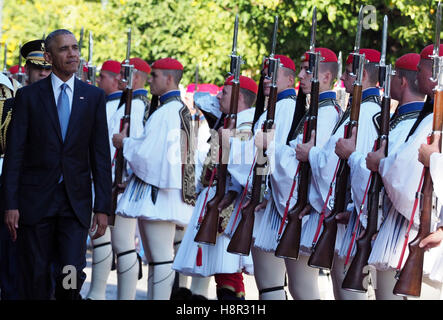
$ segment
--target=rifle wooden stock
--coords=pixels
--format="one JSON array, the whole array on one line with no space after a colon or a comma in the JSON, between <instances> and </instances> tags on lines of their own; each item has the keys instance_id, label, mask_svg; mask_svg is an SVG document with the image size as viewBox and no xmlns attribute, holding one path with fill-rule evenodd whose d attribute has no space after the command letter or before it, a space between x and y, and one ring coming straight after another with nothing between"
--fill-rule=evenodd
<instances>
[{"instance_id":1,"label":"rifle wooden stock","mask_svg":"<svg viewBox=\"0 0 443 320\"><path fill-rule=\"evenodd\" d=\"M108 224L113 226L115 221L115 216L117 205L118 195L124 191L124 188L119 187L119 184L122 184L123 180L123 174L124 170L125 162L123 155L123 150L124 149L120 148L115 151L117 152L116 157L115 166L114 181L112 190L111 205L111 213L108 219ZM121 131L127 122L128 125L127 134L128 138L130 135L130 117L132 102L132 97L133 89L126 89L126 98L124 116L121 123Z\"/></svg>"},{"instance_id":2,"label":"rifle wooden stock","mask_svg":"<svg viewBox=\"0 0 443 320\"><path fill-rule=\"evenodd\" d=\"M394 288L393 293L400 296L412 296L419 297L421 293L421 287L423 271L424 248L419 248L419 243L430 234L432 207L433 184L428 166L426 166L423 184L421 192L423 197L420 208L420 223L417 235L408 245L409 253L408 257L402 269L398 280ZM442 130L443 116L443 91L436 90L435 95L433 115L433 132L430 141L432 144L435 138L435 132Z\"/></svg>"},{"instance_id":3,"label":"rifle wooden stock","mask_svg":"<svg viewBox=\"0 0 443 320\"><path fill-rule=\"evenodd\" d=\"M297 201L293 208L288 213L288 218L287 223L276 249L275 254L278 257L293 259L298 259L299 253L302 224L302 220L298 217L301 211L305 208L308 203L308 197L310 169L310 165L308 161L300 163L299 182L297 192ZM308 142L311 138L311 130L317 130L317 125L319 90L319 82L317 81L311 83L311 101L308 115L309 117L306 130L303 137L303 143Z\"/></svg>"},{"instance_id":4,"label":"rifle wooden stock","mask_svg":"<svg viewBox=\"0 0 443 320\"><path fill-rule=\"evenodd\" d=\"M350 170L346 159L340 159L336 179L334 194L334 205L330 213L323 221L323 230L318 240L308 261L308 265L312 267L326 269L331 269L333 261L335 249L335 243L337 231L337 226L336 215L341 212L345 211L346 207L346 195L348 187L348 182ZM357 126L359 116L362 93L362 85L354 85L350 117L350 122L344 136L348 139L352 134L352 129Z\"/></svg>"},{"instance_id":5,"label":"rifle wooden stock","mask_svg":"<svg viewBox=\"0 0 443 320\"><path fill-rule=\"evenodd\" d=\"M219 214L218 205L224 197L226 189L227 170L229 158L229 144L226 149L223 146L223 137L219 135L219 146L220 150L219 161L217 172L217 180L215 196L208 202L204 216L194 239L196 242L214 245L216 242L219 220ZM239 83L233 83L232 88L230 106L230 113L225 120L224 129L230 129L232 130L236 128L236 115L238 107L239 87Z\"/></svg>"},{"instance_id":6,"label":"rifle wooden stock","mask_svg":"<svg viewBox=\"0 0 443 320\"><path fill-rule=\"evenodd\" d=\"M369 270L365 271L371 251L371 242L374 235L377 231L378 211L380 192L383 184L381 177L378 173L373 172L373 174L368 192L368 202L367 211L368 219L366 228L357 241L357 249L356 254L347 272L342 284L342 288L350 291L367 292L367 286L364 282L369 273ZM382 140L386 140L385 157L387 154L387 148L389 129L390 107L391 99L383 96L380 134L377 145L377 150L380 147Z\"/></svg>"},{"instance_id":7,"label":"rifle wooden stock","mask_svg":"<svg viewBox=\"0 0 443 320\"><path fill-rule=\"evenodd\" d=\"M252 241L252 236L255 217L255 208L260 202L261 192L261 188L263 177L262 173L266 163L266 161L260 153L260 149L256 151L259 152L256 163L254 166L252 184L252 193L250 202L245 208L241 210L241 219L235 231L227 248L227 252L243 255L247 255L249 254ZM268 101L267 116L264 124L263 131L268 132L272 127L275 114L275 108L277 96L277 87L271 87L271 89Z\"/></svg>"}]
</instances>

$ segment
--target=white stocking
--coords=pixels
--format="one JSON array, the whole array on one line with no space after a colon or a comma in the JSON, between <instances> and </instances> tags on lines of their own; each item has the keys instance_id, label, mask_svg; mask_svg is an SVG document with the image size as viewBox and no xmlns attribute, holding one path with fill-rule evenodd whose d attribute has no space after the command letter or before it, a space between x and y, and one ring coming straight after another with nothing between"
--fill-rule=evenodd
<instances>
[{"instance_id":1,"label":"white stocking","mask_svg":"<svg viewBox=\"0 0 443 320\"><path fill-rule=\"evenodd\" d=\"M141 240L146 239L145 252L149 252L149 257L147 257L149 262L148 291L148 299L157 300L169 300L171 294L175 273L175 271L171 269L174 256L173 244L175 233L175 224L171 222L167 221L140 220L139 225L141 233L145 233Z\"/></svg>"},{"instance_id":2,"label":"white stocking","mask_svg":"<svg viewBox=\"0 0 443 320\"><path fill-rule=\"evenodd\" d=\"M333 284L333 288L334 296L336 300L368 300L368 294L366 293L349 291L349 290L342 289L342 283L344 279L345 275L344 270L344 265L345 259L340 257L335 253L334 257L333 264L331 271L331 279ZM352 262L352 258L348 263L350 264Z\"/></svg>"},{"instance_id":3,"label":"white stocking","mask_svg":"<svg viewBox=\"0 0 443 320\"><path fill-rule=\"evenodd\" d=\"M286 300L286 292L284 289L286 270L284 260L275 256L273 252L266 252L256 247L252 246L251 250L254 267L254 275L259 293L259 300Z\"/></svg>"},{"instance_id":4,"label":"white stocking","mask_svg":"<svg viewBox=\"0 0 443 320\"><path fill-rule=\"evenodd\" d=\"M376 300L403 300L403 297L399 296L393 294L393 290L396 283L395 275L396 271L394 270L379 271L377 270L375 282L375 292Z\"/></svg>"},{"instance_id":5,"label":"white stocking","mask_svg":"<svg viewBox=\"0 0 443 320\"><path fill-rule=\"evenodd\" d=\"M135 249L135 234L137 218L127 218L116 215L115 220L115 225L112 231L112 243L114 251L117 256L118 291L118 300L133 300L135 299L139 270L139 263Z\"/></svg>"},{"instance_id":6,"label":"white stocking","mask_svg":"<svg viewBox=\"0 0 443 320\"><path fill-rule=\"evenodd\" d=\"M174 244L174 257L177 252L180 246L182 240L184 236L185 230L180 227L177 226L175 231ZM178 286L181 287L185 287L187 288L188 279L189 277L178 272L176 272L176 276L178 276Z\"/></svg>"},{"instance_id":7,"label":"white stocking","mask_svg":"<svg viewBox=\"0 0 443 320\"><path fill-rule=\"evenodd\" d=\"M320 293L318 283L319 269L310 267L307 264L309 258L308 256L300 255L298 260L289 259L285 259L286 267L288 275L288 289L294 300L320 300Z\"/></svg>"},{"instance_id":8,"label":"white stocking","mask_svg":"<svg viewBox=\"0 0 443 320\"><path fill-rule=\"evenodd\" d=\"M111 269L112 265L112 261L113 255L111 243L111 234L110 227L107 227L104 235L97 239L92 240L92 234L90 234L93 248L92 257L92 267L91 284L86 299L97 300L106 300L106 290L107 282Z\"/></svg>"},{"instance_id":9,"label":"white stocking","mask_svg":"<svg viewBox=\"0 0 443 320\"><path fill-rule=\"evenodd\" d=\"M211 277L199 277L195 276L193 277L192 277L190 289L193 294L197 295L201 295L207 298L208 298L208 290Z\"/></svg>"}]
</instances>

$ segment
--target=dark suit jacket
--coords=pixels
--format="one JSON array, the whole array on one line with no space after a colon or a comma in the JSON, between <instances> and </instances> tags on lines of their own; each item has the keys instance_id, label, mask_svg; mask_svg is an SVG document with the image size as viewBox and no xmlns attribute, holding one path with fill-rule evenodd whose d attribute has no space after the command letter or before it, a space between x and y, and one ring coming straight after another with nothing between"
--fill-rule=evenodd
<instances>
[{"instance_id":1,"label":"dark suit jacket","mask_svg":"<svg viewBox=\"0 0 443 320\"><path fill-rule=\"evenodd\" d=\"M6 209L20 209L20 223L31 225L35 224L47 214L55 189L62 173L70 203L77 217L85 227L89 227L92 207L91 172L93 177L95 191L94 212L110 213L111 195L111 167L104 91L75 79L73 99L70 118L66 136L63 142L50 75L48 77L29 86L19 89L16 94L13 115L8 134L8 140L4 166L4 189Z\"/></svg>"}]
</instances>

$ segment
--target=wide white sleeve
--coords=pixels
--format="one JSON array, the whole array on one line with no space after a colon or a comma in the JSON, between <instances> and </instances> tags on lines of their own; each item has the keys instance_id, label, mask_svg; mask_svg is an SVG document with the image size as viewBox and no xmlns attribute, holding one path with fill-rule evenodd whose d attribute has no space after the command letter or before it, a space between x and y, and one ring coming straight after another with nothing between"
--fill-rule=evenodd
<instances>
[{"instance_id":1,"label":"wide white sleeve","mask_svg":"<svg viewBox=\"0 0 443 320\"><path fill-rule=\"evenodd\" d=\"M432 153L430 159L430 173L433 181L434 191L439 199L443 200L443 154L441 153Z\"/></svg>"},{"instance_id":2,"label":"wide white sleeve","mask_svg":"<svg viewBox=\"0 0 443 320\"><path fill-rule=\"evenodd\" d=\"M397 211L409 220L411 216L415 200L416 193L418 189L423 170L423 166L418 160L418 150L421 144L427 142L427 137L431 131L432 127L432 114L423 119L415 132L394 154L390 154L385 158L380 161L379 172L382 178L385 189L392 203ZM414 224L419 225L419 214L415 213Z\"/></svg>"},{"instance_id":3,"label":"wide white sleeve","mask_svg":"<svg viewBox=\"0 0 443 320\"><path fill-rule=\"evenodd\" d=\"M378 137L378 133L372 119L375 113L379 111L379 106L373 103L362 104L362 108L360 114L358 127L356 151L352 153L348 160L348 164L350 168L351 194L358 215L362 203L365 196L365 192L368 185L370 175L370 171L366 166L366 160L367 153L373 151L374 143ZM365 213L367 210L367 203L368 195L366 195L363 211L361 217L361 222L365 228L367 221Z\"/></svg>"},{"instance_id":4,"label":"wide white sleeve","mask_svg":"<svg viewBox=\"0 0 443 320\"><path fill-rule=\"evenodd\" d=\"M145 182L161 188L181 188L181 164L180 119L178 113L181 106L171 103L173 105L166 105L154 112L148 120L145 126L143 135L139 137L131 137L123 139L123 145L124 156L134 173Z\"/></svg>"}]
</instances>

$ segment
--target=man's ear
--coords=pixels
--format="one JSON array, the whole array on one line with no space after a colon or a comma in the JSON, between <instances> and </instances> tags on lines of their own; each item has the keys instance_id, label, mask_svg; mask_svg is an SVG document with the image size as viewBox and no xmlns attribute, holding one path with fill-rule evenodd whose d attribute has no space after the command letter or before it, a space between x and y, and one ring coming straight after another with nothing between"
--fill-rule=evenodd
<instances>
[{"instance_id":1,"label":"man's ear","mask_svg":"<svg viewBox=\"0 0 443 320\"><path fill-rule=\"evenodd\" d=\"M50 53L50 52L45 51L44 53L44 57L47 62L51 64L52 64L52 57Z\"/></svg>"}]
</instances>

